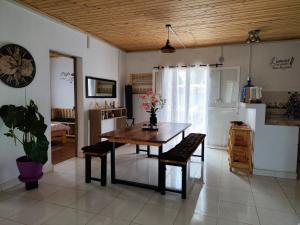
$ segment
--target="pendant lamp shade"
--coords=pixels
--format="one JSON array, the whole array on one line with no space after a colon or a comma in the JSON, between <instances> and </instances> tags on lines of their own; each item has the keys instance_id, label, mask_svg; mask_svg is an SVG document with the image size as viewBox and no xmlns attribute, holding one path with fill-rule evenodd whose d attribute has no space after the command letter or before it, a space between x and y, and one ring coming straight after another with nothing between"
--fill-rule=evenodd
<instances>
[{"instance_id":1,"label":"pendant lamp shade","mask_svg":"<svg viewBox=\"0 0 300 225\"><path fill-rule=\"evenodd\" d=\"M166 26L168 30L168 38L166 42L165 46L162 47L161 50L162 53L173 53L177 50L172 46L171 45L169 39L169 30L171 26L172 25L168 24Z\"/></svg>"},{"instance_id":2,"label":"pendant lamp shade","mask_svg":"<svg viewBox=\"0 0 300 225\"><path fill-rule=\"evenodd\" d=\"M260 30L252 30L248 32L248 38L246 39L246 43L250 44L251 43L257 43L261 42L261 40L259 36Z\"/></svg>"}]
</instances>

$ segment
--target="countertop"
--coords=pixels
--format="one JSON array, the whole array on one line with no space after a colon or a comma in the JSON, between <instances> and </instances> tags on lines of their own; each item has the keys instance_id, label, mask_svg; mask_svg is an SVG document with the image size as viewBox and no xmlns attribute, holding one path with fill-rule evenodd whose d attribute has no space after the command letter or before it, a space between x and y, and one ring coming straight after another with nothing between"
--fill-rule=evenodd
<instances>
[{"instance_id":1,"label":"countertop","mask_svg":"<svg viewBox=\"0 0 300 225\"><path fill-rule=\"evenodd\" d=\"M267 118L265 124L268 125L274 125L291 126L299 126L300 128L300 118L288 118L285 116L272 116L269 118Z\"/></svg>"}]
</instances>

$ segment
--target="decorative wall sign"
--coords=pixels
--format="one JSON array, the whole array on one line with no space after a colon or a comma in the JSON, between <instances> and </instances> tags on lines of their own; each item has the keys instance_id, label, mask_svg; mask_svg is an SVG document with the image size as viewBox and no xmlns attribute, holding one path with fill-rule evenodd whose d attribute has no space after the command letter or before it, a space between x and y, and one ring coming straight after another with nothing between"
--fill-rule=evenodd
<instances>
[{"instance_id":1,"label":"decorative wall sign","mask_svg":"<svg viewBox=\"0 0 300 225\"><path fill-rule=\"evenodd\" d=\"M9 44L0 48L0 79L6 84L12 87L19 88L25 87L30 84L33 80L35 76L36 70L36 66L33 58L31 54L24 48L18 45L13 44Z\"/></svg>"},{"instance_id":2,"label":"decorative wall sign","mask_svg":"<svg viewBox=\"0 0 300 225\"><path fill-rule=\"evenodd\" d=\"M276 57L273 57L271 61L271 65L273 69L283 69L292 68L293 63L295 58L292 55L292 57L284 59L280 59Z\"/></svg>"},{"instance_id":3,"label":"decorative wall sign","mask_svg":"<svg viewBox=\"0 0 300 225\"><path fill-rule=\"evenodd\" d=\"M61 80L65 80L72 84L74 80L74 73L66 72L61 72L60 77Z\"/></svg>"}]
</instances>

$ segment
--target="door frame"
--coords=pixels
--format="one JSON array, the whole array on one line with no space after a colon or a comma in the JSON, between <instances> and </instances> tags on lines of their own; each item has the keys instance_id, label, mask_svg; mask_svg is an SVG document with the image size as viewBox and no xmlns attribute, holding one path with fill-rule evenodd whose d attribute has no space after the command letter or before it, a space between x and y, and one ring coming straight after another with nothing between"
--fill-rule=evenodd
<instances>
[{"instance_id":1,"label":"door frame","mask_svg":"<svg viewBox=\"0 0 300 225\"><path fill-rule=\"evenodd\" d=\"M75 147L74 149L75 153L75 157L78 157L78 138L79 140L78 134L79 136L78 127L78 91L79 93L78 86L78 58L75 56L74 56L50 49L49 52L49 70L50 78L51 80L50 65L51 54L56 56L59 57L64 57L71 58L73 61L74 80L74 98L75 116L75 131L74 129L75 137ZM51 90L52 90L50 85L50 97L51 95ZM53 166L52 160L52 156L51 159L51 163ZM51 108L51 100L50 102L50 110ZM51 121L51 117L50 115L50 119ZM51 133L50 131L50 135L51 137Z\"/></svg>"}]
</instances>

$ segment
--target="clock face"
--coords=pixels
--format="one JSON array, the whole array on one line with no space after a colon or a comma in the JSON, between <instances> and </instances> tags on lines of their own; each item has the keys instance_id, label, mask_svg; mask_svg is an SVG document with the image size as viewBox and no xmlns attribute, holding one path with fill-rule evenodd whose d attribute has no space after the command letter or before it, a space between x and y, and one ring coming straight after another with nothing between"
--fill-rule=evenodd
<instances>
[{"instance_id":1,"label":"clock face","mask_svg":"<svg viewBox=\"0 0 300 225\"><path fill-rule=\"evenodd\" d=\"M33 80L36 72L36 68L34 60L31 54L24 48L20 46L13 44L9 44L0 48L0 79L6 84L12 87L19 88L25 87L30 84Z\"/></svg>"}]
</instances>

